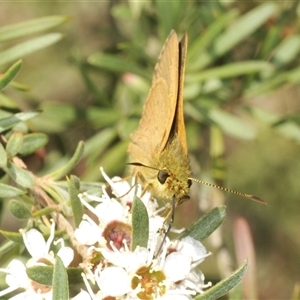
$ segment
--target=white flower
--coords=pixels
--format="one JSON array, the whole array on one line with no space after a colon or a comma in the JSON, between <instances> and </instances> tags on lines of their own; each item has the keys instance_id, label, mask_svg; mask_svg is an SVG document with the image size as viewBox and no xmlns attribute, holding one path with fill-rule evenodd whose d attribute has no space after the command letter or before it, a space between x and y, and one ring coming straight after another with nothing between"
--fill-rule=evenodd
<instances>
[{"instance_id":1,"label":"white flower","mask_svg":"<svg viewBox=\"0 0 300 300\"><path fill-rule=\"evenodd\" d=\"M204 284L204 276L197 268L208 254L204 246L198 241L188 236L179 241L171 241L164 235L165 219L158 215L158 207L156 201L150 198L149 193L142 193L141 186L136 184L132 187L126 182L118 178L111 179L101 170L104 177L111 187L115 195L120 198L120 201L109 197L104 188L101 198L86 194L79 195L82 203L98 217L98 225L90 218L86 216L76 231L77 241L82 241L87 245L94 245L88 249L89 256L82 265L85 272L83 276L87 290L93 300L108 297L116 297L120 299L136 299L187 300L202 292L209 284ZM138 246L133 250L131 246L132 233L131 224L132 217L131 208L135 193L139 194L147 210L149 218L149 234L147 248ZM97 284L99 290L94 292L89 283ZM91 207L90 200L99 202L95 208Z\"/></svg>"},{"instance_id":2,"label":"white flower","mask_svg":"<svg viewBox=\"0 0 300 300\"><path fill-rule=\"evenodd\" d=\"M6 283L10 286L6 289L0 292L0 297L5 295L20 288L24 289L25 291L9 299L17 300L26 299L48 300L52 299L52 287L46 286L33 281L27 276L26 267L30 267L39 265L42 266L46 264L42 262L46 260L54 264L55 258L54 254L50 250L51 243L53 242L55 227L55 223L52 222L49 239L45 241L41 233L35 229L31 229L27 232L20 230L22 234L24 243L29 253L32 257L27 261L26 266L20 261L15 259L10 262L6 269L0 269L0 271L6 273ZM73 250L68 247L64 247L63 242L58 254L66 267L73 259Z\"/></svg>"},{"instance_id":3,"label":"white flower","mask_svg":"<svg viewBox=\"0 0 300 300\"><path fill-rule=\"evenodd\" d=\"M97 283L102 293L107 296L115 297L119 297L124 295L130 291L131 289L131 279L129 275L123 268L112 266L113 267L108 267L103 270L104 271L99 272L99 276L97 276Z\"/></svg>"}]
</instances>

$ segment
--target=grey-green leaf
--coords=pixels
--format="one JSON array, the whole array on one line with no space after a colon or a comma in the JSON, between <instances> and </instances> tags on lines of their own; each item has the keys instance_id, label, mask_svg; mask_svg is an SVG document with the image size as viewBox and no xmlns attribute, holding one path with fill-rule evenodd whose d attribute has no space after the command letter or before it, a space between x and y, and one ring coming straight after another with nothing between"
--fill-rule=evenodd
<instances>
[{"instance_id":1,"label":"grey-green leaf","mask_svg":"<svg viewBox=\"0 0 300 300\"><path fill-rule=\"evenodd\" d=\"M15 233L17 232L12 232L8 231L0 230L0 233L6 238L11 241L19 244L23 244L23 239L22 235L19 232Z\"/></svg>"},{"instance_id":2,"label":"grey-green leaf","mask_svg":"<svg viewBox=\"0 0 300 300\"><path fill-rule=\"evenodd\" d=\"M32 133L24 136L24 137L21 149L19 150L19 154L24 155L24 156L32 153L44 146L48 143L48 139L49 140L47 135L43 133Z\"/></svg>"},{"instance_id":3,"label":"grey-green leaf","mask_svg":"<svg viewBox=\"0 0 300 300\"><path fill-rule=\"evenodd\" d=\"M69 291L68 278L66 270L60 257L58 255L55 260L52 283L53 283L53 294L52 299L54 300L69 299Z\"/></svg>"},{"instance_id":4,"label":"grey-green leaf","mask_svg":"<svg viewBox=\"0 0 300 300\"><path fill-rule=\"evenodd\" d=\"M10 83L17 74L19 71L22 65L22 61L20 59L19 61L12 65L0 78L0 90L1 90Z\"/></svg>"},{"instance_id":5,"label":"grey-green leaf","mask_svg":"<svg viewBox=\"0 0 300 300\"><path fill-rule=\"evenodd\" d=\"M34 281L44 285L51 286L52 284L53 271L53 267L51 266L36 266L34 267L30 267L26 269L26 274L27 272L28 277Z\"/></svg>"},{"instance_id":6,"label":"grey-green leaf","mask_svg":"<svg viewBox=\"0 0 300 300\"><path fill-rule=\"evenodd\" d=\"M144 204L139 198L135 197L132 207L132 239L131 248L133 252L137 246L143 247L147 247L148 243L149 235L149 217L147 211L147 210Z\"/></svg>"},{"instance_id":7,"label":"grey-green leaf","mask_svg":"<svg viewBox=\"0 0 300 300\"><path fill-rule=\"evenodd\" d=\"M0 121L0 132L2 132L12 127L18 123L22 121L25 121L29 119L33 118L39 114L39 112L21 112L5 118L2 118Z\"/></svg>"},{"instance_id":8,"label":"grey-green leaf","mask_svg":"<svg viewBox=\"0 0 300 300\"><path fill-rule=\"evenodd\" d=\"M0 184L0 198L8 198L17 196L25 193L25 192L15 187L11 186L1 183Z\"/></svg>"},{"instance_id":9,"label":"grey-green leaf","mask_svg":"<svg viewBox=\"0 0 300 300\"><path fill-rule=\"evenodd\" d=\"M9 163L7 169L8 174L9 174L16 183L25 188L29 188L34 186L35 182L33 177L31 173L19 167L12 163Z\"/></svg>"},{"instance_id":10,"label":"grey-green leaf","mask_svg":"<svg viewBox=\"0 0 300 300\"><path fill-rule=\"evenodd\" d=\"M23 140L23 133L19 132L14 132L10 137L8 141L6 146L6 150L8 158L12 158L17 155L22 146Z\"/></svg>"},{"instance_id":11,"label":"grey-green leaf","mask_svg":"<svg viewBox=\"0 0 300 300\"><path fill-rule=\"evenodd\" d=\"M253 73L264 72L268 71L269 72L275 68L270 63L263 61L245 61L239 62L229 63L223 66L212 68L211 69L193 74L191 73L186 75L186 81L191 83L205 81L210 79L219 78L230 78L234 77Z\"/></svg>"},{"instance_id":12,"label":"grey-green leaf","mask_svg":"<svg viewBox=\"0 0 300 300\"><path fill-rule=\"evenodd\" d=\"M235 286L240 282L246 271L247 267L247 262L245 262L245 264L237 270L231 275L227 278L223 280L211 288L203 294L198 296L193 299L197 300L208 300L219 299L219 298L227 293Z\"/></svg>"},{"instance_id":13,"label":"grey-green leaf","mask_svg":"<svg viewBox=\"0 0 300 300\"><path fill-rule=\"evenodd\" d=\"M83 212L83 208L80 200L78 196L78 195L80 188L80 183L77 177L73 175L72 174L70 178L68 181L68 186L71 203L74 218L75 226L78 227L79 227L79 225L82 220Z\"/></svg>"},{"instance_id":14,"label":"grey-green leaf","mask_svg":"<svg viewBox=\"0 0 300 300\"><path fill-rule=\"evenodd\" d=\"M9 204L9 209L14 216L19 219L27 219L31 217L31 214L29 209L21 202L16 200L11 200Z\"/></svg>"},{"instance_id":15,"label":"grey-green leaf","mask_svg":"<svg viewBox=\"0 0 300 300\"><path fill-rule=\"evenodd\" d=\"M5 64L19 59L24 57L24 56L32 53L39 50L51 45L57 42L63 38L63 35L60 33L51 33L35 38L29 40L18 44L0 52L0 65L4 65Z\"/></svg>"},{"instance_id":16,"label":"grey-green leaf","mask_svg":"<svg viewBox=\"0 0 300 300\"><path fill-rule=\"evenodd\" d=\"M51 180L56 180L61 178L69 173L76 165L81 158L83 154L84 148L84 144L81 140L78 145L74 154L67 164L63 167L48 175L47 177L53 179Z\"/></svg>"},{"instance_id":17,"label":"grey-green leaf","mask_svg":"<svg viewBox=\"0 0 300 300\"><path fill-rule=\"evenodd\" d=\"M225 218L226 216L226 208L225 206L222 206L215 208L203 216L196 222L190 227L178 236L178 239L181 239L187 236L190 236L199 241L203 241L206 238L219 227Z\"/></svg>"},{"instance_id":18,"label":"grey-green leaf","mask_svg":"<svg viewBox=\"0 0 300 300\"><path fill-rule=\"evenodd\" d=\"M3 167L5 167L7 164L7 155L5 150L2 144L0 142L0 168Z\"/></svg>"}]
</instances>

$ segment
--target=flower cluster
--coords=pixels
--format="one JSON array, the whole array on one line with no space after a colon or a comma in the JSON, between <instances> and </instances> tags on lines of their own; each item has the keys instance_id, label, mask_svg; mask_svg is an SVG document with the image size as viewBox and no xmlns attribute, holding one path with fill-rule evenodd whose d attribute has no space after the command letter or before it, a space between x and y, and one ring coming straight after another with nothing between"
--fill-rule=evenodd
<instances>
[{"instance_id":1,"label":"flower cluster","mask_svg":"<svg viewBox=\"0 0 300 300\"><path fill-rule=\"evenodd\" d=\"M80 199L86 210L80 225L74 232L74 236L78 244L83 246L86 251L80 266L83 270L82 276L86 289L72 299L77 300L118 299L168 299L185 300L192 299L195 295L203 293L203 289L209 287L211 283L205 284L203 273L199 270L198 266L209 254L201 243L191 237L186 237L180 240L171 241L165 234L166 227L164 218L159 215L160 210L156 201L137 184L130 185L119 177L111 179L101 170L112 191L111 196L104 186L101 197L85 193L79 194ZM32 257L26 264L16 259L10 262L7 268L0 271L5 272L8 288L0 292L0 297L20 288L26 290L10 299L52 299L52 287L42 285L33 281L27 276L26 267L53 265L56 255L60 257L67 268L75 255L70 247L65 247L62 239L54 242L54 235L55 223L52 221L50 236L46 242L41 233L34 228L26 232L21 230L25 246ZM135 196L141 199L147 211L149 222L149 232L147 246L143 247L139 246L132 248L132 207ZM61 242L61 249L55 254L50 250L50 246Z\"/></svg>"},{"instance_id":2,"label":"flower cluster","mask_svg":"<svg viewBox=\"0 0 300 300\"><path fill-rule=\"evenodd\" d=\"M55 224L52 220L49 239L45 241L43 236L37 229L31 229L28 231L20 230L22 235L24 244L31 257L25 264L20 260L14 258L5 269L0 269L0 271L6 273L6 282L9 287L1 291L0 292L0 297L8 294L20 288L25 290L25 291L9 299L12 300L22 300L26 299L35 300L52 300L52 287L43 285L33 281L29 278L26 272L26 268L37 266L41 266L54 265L55 255L50 249L52 243L56 244L61 243L61 249L55 254L60 257L65 267L69 266L74 256L73 250L69 247L64 246L64 241L61 239L53 242L54 238Z\"/></svg>"},{"instance_id":3,"label":"flower cluster","mask_svg":"<svg viewBox=\"0 0 300 300\"><path fill-rule=\"evenodd\" d=\"M104 188L102 197L97 197L85 194L80 195L81 200L88 210L98 218L96 222L86 215L78 228L75 232L75 236L80 243L89 246L87 259L81 264L85 271L84 277L87 289L92 299L109 299L155 299L190 299L210 285L204 283L204 276L198 266L208 254L205 248L202 244L191 237L186 237L179 241L172 241L164 237L165 220L158 213L158 205L148 192L143 193L140 185L134 185L134 188L120 178L109 179L102 170L103 175L110 186L117 199L110 197ZM149 238L147 247L137 247L131 250L131 222L132 218L131 209L134 195L138 196L143 202L147 210L149 218ZM96 207L90 205L90 201L100 202Z\"/></svg>"}]
</instances>

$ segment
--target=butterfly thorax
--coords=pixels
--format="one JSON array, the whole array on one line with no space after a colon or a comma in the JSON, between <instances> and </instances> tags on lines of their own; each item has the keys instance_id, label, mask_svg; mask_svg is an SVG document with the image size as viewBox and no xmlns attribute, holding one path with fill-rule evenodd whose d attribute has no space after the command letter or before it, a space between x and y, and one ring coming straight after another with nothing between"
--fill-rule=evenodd
<instances>
[{"instance_id":1,"label":"butterfly thorax","mask_svg":"<svg viewBox=\"0 0 300 300\"><path fill-rule=\"evenodd\" d=\"M152 196L171 200L174 196L178 200L185 198L188 194L191 183L189 179L190 171L189 159L176 134L174 135L161 153L154 153L147 165L155 169L142 168L144 169L134 168L134 174L140 170L143 176L144 183L143 184L144 188L151 192Z\"/></svg>"}]
</instances>

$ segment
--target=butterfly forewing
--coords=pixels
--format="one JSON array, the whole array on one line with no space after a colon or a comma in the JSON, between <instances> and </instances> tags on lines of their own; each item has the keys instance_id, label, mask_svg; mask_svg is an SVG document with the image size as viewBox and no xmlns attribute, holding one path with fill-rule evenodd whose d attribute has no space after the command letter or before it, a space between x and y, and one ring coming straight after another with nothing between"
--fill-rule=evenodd
<instances>
[{"instance_id":1,"label":"butterfly forewing","mask_svg":"<svg viewBox=\"0 0 300 300\"><path fill-rule=\"evenodd\" d=\"M174 119L177 104L178 88L178 77L179 55L178 39L176 33L172 30L168 37L164 46L159 56L158 61L155 67L154 75L151 88L145 102L142 117L140 121L138 129L131 134L131 142L128 150L130 154L131 161L137 161L147 165L149 165L152 154L161 152L167 144Z\"/></svg>"},{"instance_id":2,"label":"butterfly forewing","mask_svg":"<svg viewBox=\"0 0 300 300\"><path fill-rule=\"evenodd\" d=\"M184 83L185 65L187 49L187 34L185 34L179 44L179 64L178 89L178 93L177 98L178 96L177 105L175 118L174 125L174 129L177 134L179 138L186 155L188 156L188 152L186 136L183 107L183 97Z\"/></svg>"}]
</instances>

